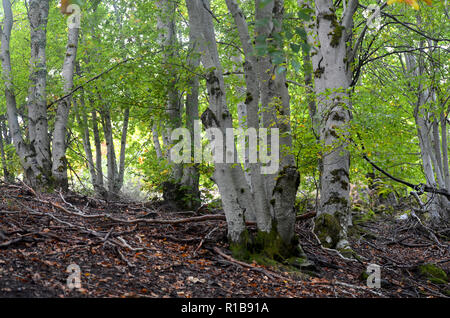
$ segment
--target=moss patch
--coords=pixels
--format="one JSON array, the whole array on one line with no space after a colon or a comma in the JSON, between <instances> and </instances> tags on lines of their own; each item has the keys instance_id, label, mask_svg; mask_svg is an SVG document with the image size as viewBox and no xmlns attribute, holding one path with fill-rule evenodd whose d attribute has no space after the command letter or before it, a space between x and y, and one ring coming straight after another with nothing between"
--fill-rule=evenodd
<instances>
[{"instance_id":1,"label":"moss patch","mask_svg":"<svg viewBox=\"0 0 450 318\"><path fill-rule=\"evenodd\" d=\"M433 283L438 284L447 284L448 282L448 278L446 272L436 265L434 264L429 263L422 265L418 266L419 273Z\"/></svg>"},{"instance_id":2,"label":"moss patch","mask_svg":"<svg viewBox=\"0 0 450 318\"><path fill-rule=\"evenodd\" d=\"M324 19L329 20L331 23L332 28L333 26L333 31L327 34L331 36L330 46L335 47L339 46L340 41L343 33L344 27L339 24L336 14L333 12L334 13L324 15Z\"/></svg>"},{"instance_id":3,"label":"moss patch","mask_svg":"<svg viewBox=\"0 0 450 318\"><path fill-rule=\"evenodd\" d=\"M239 243L234 243L230 244L230 248L233 257L239 260L250 263L255 262L261 265L285 269L283 270L293 271L297 268L302 268L308 262L298 243L298 238L294 237L292 241L288 244L283 241L276 229L276 224L274 224L270 233L259 231L252 235L247 231L243 232Z\"/></svg>"},{"instance_id":4,"label":"moss patch","mask_svg":"<svg viewBox=\"0 0 450 318\"><path fill-rule=\"evenodd\" d=\"M338 219L334 216L329 214L322 214L315 219L315 226L314 230L319 239L324 247L331 248L335 248L340 239L340 235L342 228L340 224Z\"/></svg>"}]
</instances>

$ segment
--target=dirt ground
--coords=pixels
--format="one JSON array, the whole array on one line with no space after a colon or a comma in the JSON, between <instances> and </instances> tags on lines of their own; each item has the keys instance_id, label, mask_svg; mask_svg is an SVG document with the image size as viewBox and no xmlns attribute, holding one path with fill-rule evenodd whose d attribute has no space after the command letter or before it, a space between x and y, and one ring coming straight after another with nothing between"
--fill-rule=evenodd
<instances>
[{"instance_id":1,"label":"dirt ground","mask_svg":"<svg viewBox=\"0 0 450 318\"><path fill-rule=\"evenodd\" d=\"M449 244L442 233L448 236L448 228L443 228L432 235L421 227L416 220L399 221L392 216L380 216L358 225L350 242L358 257L354 259L342 257L332 250L322 249L312 231L311 218L297 221L296 230L305 253L314 264L303 273L285 271L254 264L245 264L230 258L226 239L226 225L220 211L213 214L205 208L200 211L166 211L157 204L107 202L75 194L57 195L38 195L22 185L1 184L0 189L0 297L152 297L156 298L247 297L449 297L449 283L437 280L421 270L424 264L435 264L448 274L450 269ZM366 286L365 272L370 263L381 266L381 288L370 288ZM69 289L68 282L76 282L67 269L73 263L80 268L80 288Z\"/></svg>"}]
</instances>

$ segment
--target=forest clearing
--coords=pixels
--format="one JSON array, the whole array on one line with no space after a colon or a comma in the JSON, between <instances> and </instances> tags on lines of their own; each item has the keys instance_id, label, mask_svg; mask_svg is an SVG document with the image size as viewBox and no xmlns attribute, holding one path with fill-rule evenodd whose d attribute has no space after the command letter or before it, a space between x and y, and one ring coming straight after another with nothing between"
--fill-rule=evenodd
<instances>
[{"instance_id":1,"label":"forest clearing","mask_svg":"<svg viewBox=\"0 0 450 318\"><path fill-rule=\"evenodd\" d=\"M253 298L450 298L450 182L449 161L450 93L448 84L450 31L448 1L414 0L67 0L2 0L0 11L0 171L0 298ZM185 303L180 311L214 310ZM251 304L251 310L264 311L263 304Z\"/></svg>"}]
</instances>

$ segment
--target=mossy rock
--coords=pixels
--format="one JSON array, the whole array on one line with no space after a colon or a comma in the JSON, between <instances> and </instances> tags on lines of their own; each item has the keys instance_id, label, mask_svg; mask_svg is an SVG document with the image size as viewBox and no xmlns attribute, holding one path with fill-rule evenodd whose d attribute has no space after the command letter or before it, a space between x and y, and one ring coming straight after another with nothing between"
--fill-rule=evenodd
<instances>
[{"instance_id":1,"label":"mossy rock","mask_svg":"<svg viewBox=\"0 0 450 318\"><path fill-rule=\"evenodd\" d=\"M330 214L322 214L315 219L315 226L314 230L320 241L323 246L327 248L335 248L340 239L341 231L342 233L342 228L340 224L338 219L334 216Z\"/></svg>"},{"instance_id":2,"label":"mossy rock","mask_svg":"<svg viewBox=\"0 0 450 318\"><path fill-rule=\"evenodd\" d=\"M419 265L418 268L420 275L424 277L430 281L431 282L437 284L447 284L448 282L448 277L446 273L446 272L436 265L435 264L427 263L428 264Z\"/></svg>"}]
</instances>

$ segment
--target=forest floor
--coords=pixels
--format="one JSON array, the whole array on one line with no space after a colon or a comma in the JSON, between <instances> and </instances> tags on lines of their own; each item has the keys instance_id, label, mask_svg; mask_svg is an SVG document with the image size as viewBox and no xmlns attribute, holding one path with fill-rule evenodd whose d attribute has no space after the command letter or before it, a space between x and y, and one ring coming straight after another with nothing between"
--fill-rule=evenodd
<instances>
[{"instance_id":1,"label":"forest floor","mask_svg":"<svg viewBox=\"0 0 450 318\"><path fill-rule=\"evenodd\" d=\"M220 212L212 214L204 208L196 212L166 211L156 203L145 205L141 203L107 202L75 194L38 194L23 185L0 184L0 297L297 297L449 297L449 285L422 272L421 266L429 263L436 264L448 274L450 269L449 244L437 230L434 237L415 220L400 221L392 216L379 216L358 225L358 234L351 237L351 246L359 256L357 260L342 257L332 250L322 249L312 231L311 218L297 221L296 230L305 253L315 265L308 275L297 272L286 272L256 264L244 264L230 257L226 240L226 225ZM362 275L369 264L381 265L381 288L368 288ZM81 271L81 288L70 290L67 285L68 276L67 267L71 264L77 264Z\"/></svg>"}]
</instances>

